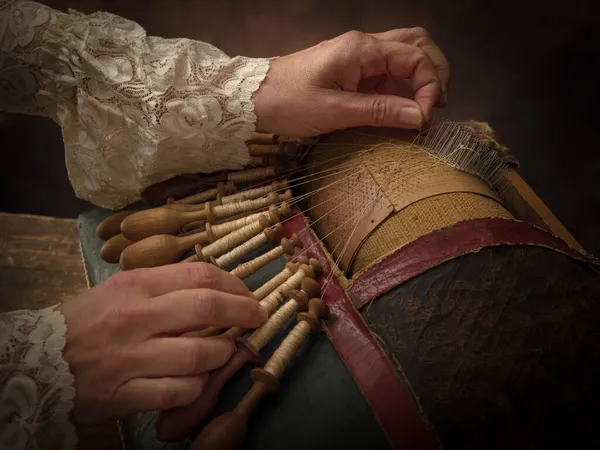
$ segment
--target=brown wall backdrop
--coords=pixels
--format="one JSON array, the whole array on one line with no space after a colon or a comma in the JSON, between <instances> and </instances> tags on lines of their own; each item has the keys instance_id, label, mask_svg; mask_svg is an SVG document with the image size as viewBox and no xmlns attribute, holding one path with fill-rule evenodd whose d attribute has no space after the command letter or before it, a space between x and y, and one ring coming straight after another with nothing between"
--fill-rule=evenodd
<instances>
[{"instance_id":1,"label":"brown wall backdrop","mask_svg":"<svg viewBox=\"0 0 600 450\"><path fill-rule=\"evenodd\" d=\"M173 0L47 0L47 4L60 9L75 8L83 12L106 10L138 22L152 35L198 39L210 42L231 55L260 56L284 55L352 29L370 32L402 27L421 26L427 28L446 53L452 65L453 73L448 108L438 114L448 118L486 120L520 159L522 175L588 250L600 254L600 172L598 107L600 99L600 17L596 0L576 0L554 6L548 1L400 0L223 0L207 1ZM3 118L0 124L1 146L4 158L0 170L1 210L72 218L91 205L74 198L65 169L59 128L48 120L31 117L11 116Z\"/></svg>"}]
</instances>

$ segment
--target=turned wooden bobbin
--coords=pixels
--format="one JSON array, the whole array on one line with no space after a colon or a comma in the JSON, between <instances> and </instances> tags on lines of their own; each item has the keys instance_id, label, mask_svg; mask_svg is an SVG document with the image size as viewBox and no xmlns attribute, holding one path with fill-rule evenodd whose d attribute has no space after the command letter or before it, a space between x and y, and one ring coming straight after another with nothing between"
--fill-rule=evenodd
<instances>
[{"instance_id":1,"label":"turned wooden bobbin","mask_svg":"<svg viewBox=\"0 0 600 450\"><path fill-rule=\"evenodd\" d=\"M137 212L125 218L121 223L121 231L128 240L140 240L156 234L172 234L189 223L203 220L213 222L215 218L225 218L241 213L255 211L291 199L292 195L291 189L281 194L271 193L265 197L232 204L213 206L210 202L206 202L203 209L196 211L182 211L166 207L156 208Z\"/></svg>"},{"instance_id":2,"label":"turned wooden bobbin","mask_svg":"<svg viewBox=\"0 0 600 450\"><path fill-rule=\"evenodd\" d=\"M176 200L175 200L170 203L180 204L178 203L187 204L192 204L203 203L217 198L218 195L225 196L236 191L236 187L235 184L231 183L218 182L216 187Z\"/></svg>"},{"instance_id":3,"label":"turned wooden bobbin","mask_svg":"<svg viewBox=\"0 0 600 450\"><path fill-rule=\"evenodd\" d=\"M245 242L234 248L230 251L217 258L210 256L210 262L220 268L224 269L245 256L249 253L258 249L262 246L269 242L275 242L284 229L280 223L276 223L273 227L264 229L263 232L258 234Z\"/></svg>"},{"instance_id":4,"label":"turned wooden bobbin","mask_svg":"<svg viewBox=\"0 0 600 450\"><path fill-rule=\"evenodd\" d=\"M157 425L157 433L161 441L168 441L179 439L185 436L206 419L216 404L221 390L226 383L248 362L255 362L259 360L259 353L266 344L285 326L298 310L306 307L312 294L320 295L320 287L316 281L306 277L302 282L300 290L290 293L289 300L260 327L253 332L247 339L236 339L238 351L223 367L212 372L199 397L189 405L163 413Z\"/></svg>"},{"instance_id":5,"label":"turned wooden bobbin","mask_svg":"<svg viewBox=\"0 0 600 450\"><path fill-rule=\"evenodd\" d=\"M113 264L119 263L120 256L125 249L135 243L127 239L121 234L117 234L106 241L101 248L100 252L100 256L105 262Z\"/></svg>"},{"instance_id":6,"label":"turned wooden bobbin","mask_svg":"<svg viewBox=\"0 0 600 450\"><path fill-rule=\"evenodd\" d=\"M301 285L302 280L307 277L315 279L314 271L311 266L304 265L300 265L297 271L271 293L266 296L259 302L268 312L269 316L275 312L285 299L285 296L290 292L298 289ZM233 338L237 338L243 336L248 330L248 329L237 327L228 329L225 334Z\"/></svg>"},{"instance_id":7,"label":"turned wooden bobbin","mask_svg":"<svg viewBox=\"0 0 600 450\"><path fill-rule=\"evenodd\" d=\"M256 213L237 219L217 224L206 223L205 227L210 243L242 227L258 220L261 214L267 213L273 223L280 222L289 218L291 214L291 210L285 201L280 207L273 205L269 207L268 211Z\"/></svg>"},{"instance_id":8,"label":"turned wooden bobbin","mask_svg":"<svg viewBox=\"0 0 600 450\"><path fill-rule=\"evenodd\" d=\"M268 194L272 192L277 192L284 189L288 187L288 183L284 180L285 181L275 181L268 185L250 189L246 190L226 196L222 198L222 204L226 204L235 202L244 199L248 200L251 199L256 199Z\"/></svg>"},{"instance_id":9,"label":"turned wooden bobbin","mask_svg":"<svg viewBox=\"0 0 600 450\"><path fill-rule=\"evenodd\" d=\"M302 248L302 243L299 237L295 233L290 239L282 238L280 245L257 257L245 263L241 264L231 271L229 272L241 279L244 279L256 272L266 265L284 254L293 255L296 247Z\"/></svg>"},{"instance_id":10,"label":"turned wooden bobbin","mask_svg":"<svg viewBox=\"0 0 600 450\"><path fill-rule=\"evenodd\" d=\"M100 222L96 229L96 233L99 238L106 241L115 236L121 233L121 222L127 217L131 215L137 211L134 210L126 210L112 215Z\"/></svg>"},{"instance_id":11,"label":"turned wooden bobbin","mask_svg":"<svg viewBox=\"0 0 600 450\"><path fill-rule=\"evenodd\" d=\"M257 144L260 145L268 145L277 143L275 134L265 133L252 132L250 137L246 140L246 144L250 146Z\"/></svg>"},{"instance_id":12,"label":"turned wooden bobbin","mask_svg":"<svg viewBox=\"0 0 600 450\"><path fill-rule=\"evenodd\" d=\"M176 236L164 234L151 236L134 243L126 248L121 254L119 262L123 270L128 270L145 267L155 267L174 263L178 262L184 253L188 251L196 245L208 242L208 234L204 231L184 235Z\"/></svg>"},{"instance_id":13,"label":"turned wooden bobbin","mask_svg":"<svg viewBox=\"0 0 600 450\"><path fill-rule=\"evenodd\" d=\"M262 235L264 230L273 225L272 218L267 214L261 214L256 222L253 222L232 232L201 249L199 256L200 260L207 262L211 262L210 258L222 255L232 249L242 244L255 236L260 234Z\"/></svg>"},{"instance_id":14,"label":"turned wooden bobbin","mask_svg":"<svg viewBox=\"0 0 600 450\"><path fill-rule=\"evenodd\" d=\"M273 392L279 389L279 380L290 360L295 355L311 332L317 332L320 328L320 321L329 315L329 309L323 300L314 298L309 301L308 312L298 314L298 323L287 336L262 369L258 368L252 370L253 386L239 403L233 411L220 415L204 427L191 446L191 450L238 450L243 449L247 433L247 424L252 412L264 395L268 392Z\"/></svg>"},{"instance_id":15,"label":"turned wooden bobbin","mask_svg":"<svg viewBox=\"0 0 600 450\"><path fill-rule=\"evenodd\" d=\"M276 286L271 285L261 292L258 290L252 294L268 312L270 316L283 302L288 293L299 288L303 279L307 277L315 279L316 277L315 271L320 274L320 264L315 259L317 266L316 271L313 266L288 263L284 269L279 275ZM183 336L200 337L205 337L214 336L223 332L224 328L208 327L202 330L188 332ZM233 327L224 333L233 338L239 338L249 330L245 328Z\"/></svg>"},{"instance_id":16,"label":"turned wooden bobbin","mask_svg":"<svg viewBox=\"0 0 600 450\"><path fill-rule=\"evenodd\" d=\"M282 271L271 279L266 282L253 292L253 297L260 301L272 292L278 287L292 276L299 268L301 264L297 263L288 262ZM304 264L314 269L310 275L312 278L316 278L316 275L322 273L322 267L318 260L310 257L310 261L307 257Z\"/></svg>"},{"instance_id":17,"label":"turned wooden bobbin","mask_svg":"<svg viewBox=\"0 0 600 450\"><path fill-rule=\"evenodd\" d=\"M253 144L249 146L249 155L255 158L269 156L277 154L279 151L279 146L274 144Z\"/></svg>"}]
</instances>

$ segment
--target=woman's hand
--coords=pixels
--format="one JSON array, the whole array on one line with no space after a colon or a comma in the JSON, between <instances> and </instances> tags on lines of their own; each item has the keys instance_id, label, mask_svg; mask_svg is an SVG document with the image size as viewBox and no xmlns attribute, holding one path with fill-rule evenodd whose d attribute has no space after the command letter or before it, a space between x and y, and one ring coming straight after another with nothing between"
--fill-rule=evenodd
<instances>
[{"instance_id":1,"label":"woman's hand","mask_svg":"<svg viewBox=\"0 0 600 450\"><path fill-rule=\"evenodd\" d=\"M434 106L445 106L450 70L445 56L422 28L394 30L382 33L368 34L353 31L305 50L273 60L265 80L254 96L255 111L257 116L256 131L293 136L311 136L357 126L381 126L418 129L427 121L431 119Z\"/></svg>"},{"instance_id":2,"label":"woman's hand","mask_svg":"<svg viewBox=\"0 0 600 450\"><path fill-rule=\"evenodd\" d=\"M64 355L75 377L76 397L72 420L78 424L92 424L133 413L157 409L168 409L190 403L201 393L208 372L225 364L235 351L234 341L224 337L205 338L179 337L183 333L208 326L227 327L259 327L267 318L267 312L253 299L245 286L238 278L211 265L202 263L182 263L158 268L136 270L117 274L104 283L62 305L60 309L66 320L67 328L67 342Z\"/></svg>"}]
</instances>

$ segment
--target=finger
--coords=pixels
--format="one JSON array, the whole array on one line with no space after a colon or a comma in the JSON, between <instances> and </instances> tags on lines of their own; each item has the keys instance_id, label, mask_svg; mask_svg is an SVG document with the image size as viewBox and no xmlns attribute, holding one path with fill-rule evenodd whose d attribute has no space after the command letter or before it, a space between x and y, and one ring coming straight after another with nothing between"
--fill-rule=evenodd
<instances>
[{"instance_id":1,"label":"finger","mask_svg":"<svg viewBox=\"0 0 600 450\"><path fill-rule=\"evenodd\" d=\"M330 123L326 124L330 130L364 126L392 127L410 129L420 129L424 121L424 117L418 104L414 101L406 98L390 95L367 94L344 91L324 94L329 98L321 103L326 110Z\"/></svg>"},{"instance_id":2,"label":"finger","mask_svg":"<svg viewBox=\"0 0 600 450\"><path fill-rule=\"evenodd\" d=\"M125 415L139 412L143 412L157 410L167 410L172 408L185 406L189 404L199 397L208 378L208 374L204 374L195 376L166 378L135 378L129 381L118 388L114 395L115 401Z\"/></svg>"},{"instance_id":3,"label":"finger","mask_svg":"<svg viewBox=\"0 0 600 450\"><path fill-rule=\"evenodd\" d=\"M442 90L445 96L449 88L450 74L450 65L445 55L439 47L430 37L427 31L423 28L397 29L379 33L372 33L368 35L381 40L390 41L402 42L417 46L423 50L430 58L434 66L442 84Z\"/></svg>"},{"instance_id":4,"label":"finger","mask_svg":"<svg viewBox=\"0 0 600 450\"><path fill-rule=\"evenodd\" d=\"M422 50L415 46L403 43L382 41L374 39L370 46L360 53L361 77L365 78L387 74L398 79L409 79L415 95L415 100L419 105L426 120L431 117L433 107L440 97L441 89L441 84L432 62Z\"/></svg>"},{"instance_id":5,"label":"finger","mask_svg":"<svg viewBox=\"0 0 600 450\"><path fill-rule=\"evenodd\" d=\"M144 378L177 377L197 375L214 370L224 365L234 353L236 348L234 340L227 336L217 336L208 338L164 337L149 340L138 346L127 357L129 371L128 375L132 378Z\"/></svg>"},{"instance_id":6,"label":"finger","mask_svg":"<svg viewBox=\"0 0 600 450\"><path fill-rule=\"evenodd\" d=\"M218 290L237 295L250 295L249 290L239 278L211 264L198 262L194 263L181 263L152 268L139 269L122 273L130 278L130 283L138 284L144 287L149 295L157 297L174 291L201 288Z\"/></svg>"},{"instance_id":7,"label":"finger","mask_svg":"<svg viewBox=\"0 0 600 450\"><path fill-rule=\"evenodd\" d=\"M237 327L250 328L256 328L266 321L268 315L266 310L253 298L211 289L190 289L172 292L152 299L140 307L138 314L138 322L143 323L150 334L180 334L209 325L219 328Z\"/></svg>"}]
</instances>

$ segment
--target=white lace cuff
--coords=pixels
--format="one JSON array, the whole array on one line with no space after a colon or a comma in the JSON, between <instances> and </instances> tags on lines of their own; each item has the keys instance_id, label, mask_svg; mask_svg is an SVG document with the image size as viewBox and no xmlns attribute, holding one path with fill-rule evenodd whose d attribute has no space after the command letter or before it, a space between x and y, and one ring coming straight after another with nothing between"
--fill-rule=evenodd
<instances>
[{"instance_id":1,"label":"white lace cuff","mask_svg":"<svg viewBox=\"0 0 600 450\"><path fill-rule=\"evenodd\" d=\"M75 395L74 378L62 356L66 341L66 326L64 318L54 307L36 311L22 310L0 315L0 448L14 450L75 449L77 442L75 429L69 420L69 414L73 408Z\"/></svg>"},{"instance_id":2,"label":"white lace cuff","mask_svg":"<svg viewBox=\"0 0 600 450\"><path fill-rule=\"evenodd\" d=\"M0 0L0 107L12 111L43 114L54 118L62 126L68 172L77 196L108 208L120 208L138 199L144 187L183 173L241 169L248 161L248 152L244 142L254 129L256 120L252 98L269 69L269 59L236 57L232 58L209 44L187 39L165 39L146 36L145 30L136 23L108 13L82 14L72 10L66 14L34 2L17 0Z\"/></svg>"}]
</instances>

